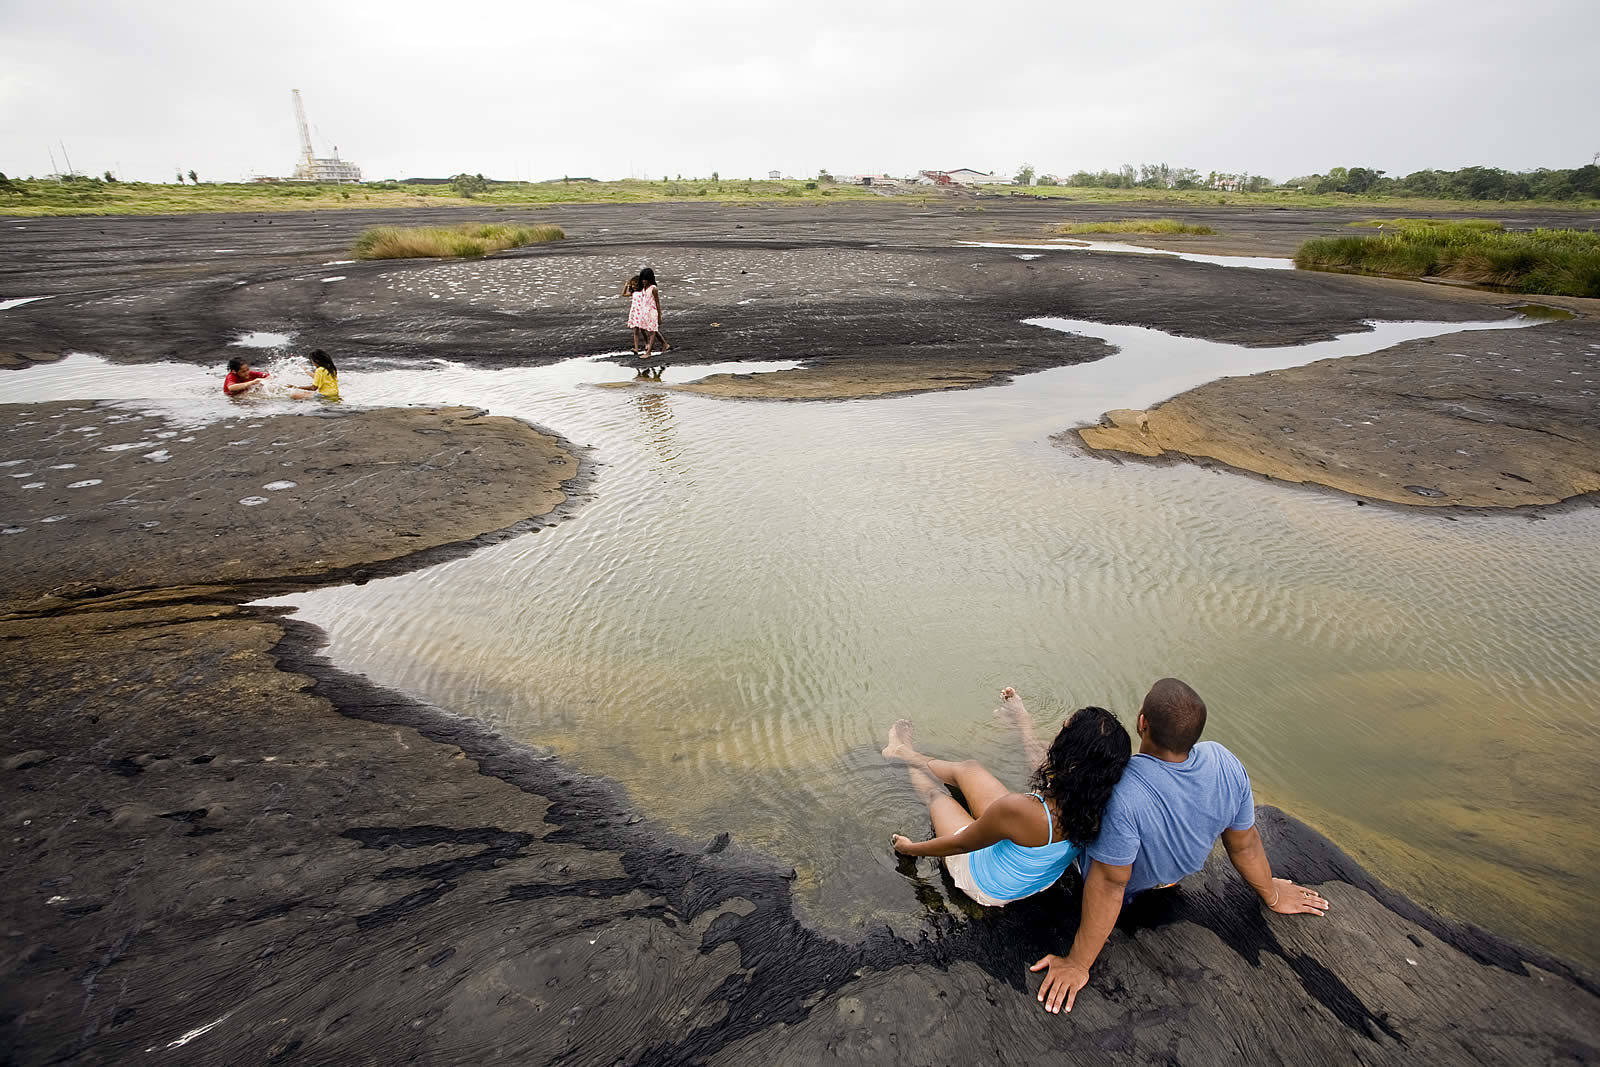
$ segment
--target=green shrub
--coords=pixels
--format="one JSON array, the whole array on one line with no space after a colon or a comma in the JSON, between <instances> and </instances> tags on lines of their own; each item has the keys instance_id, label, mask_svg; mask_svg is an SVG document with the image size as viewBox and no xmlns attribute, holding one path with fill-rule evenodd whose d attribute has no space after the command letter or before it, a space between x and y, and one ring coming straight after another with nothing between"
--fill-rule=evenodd
<instances>
[{"instance_id":1,"label":"green shrub","mask_svg":"<svg viewBox=\"0 0 1600 1067\"><path fill-rule=\"evenodd\" d=\"M1058 226L1056 232L1060 234L1115 233L1215 235L1217 231L1206 225L1184 223L1172 218L1154 219L1126 219L1117 221L1068 223Z\"/></svg>"},{"instance_id":2,"label":"green shrub","mask_svg":"<svg viewBox=\"0 0 1600 1067\"><path fill-rule=\"evenodd\" d=\"M366 230L357 239L352 249L355 258L368 260L406 258L472 258L503 249L564 239L564 233L559 226L544 224L529 226L494 223L490 224L469 224L453 227L377 227Z\"/></svg>"},{"instance_id":3,"label":"green shrub","mask_svg":"<svg viewBox=\"0 0 1600 1067\"><path fill-rule=\"evenodd\" d=\"M1419 221L1379 235L1325 237L1304 242L1295 257L1296 266L1305 269L1342 270L1409 277L1440 277L1493 286L1516 292L1600 298L1600 234L1593 231L1542 229L1514 232L1455 223L1435 224Z\"/></svg>"},{"instance_id":4,"label":"green shrub","mask_svg":"<svg viewBox=\"0 0 1600 1067\"><path fill-rule=\"evenodd\" d=\"M1419 218L1394 218L1392 219L1367 219L1348 223L1350 227L1385 228L1404 228L1414 226L1428 226L1453 225L1488 231L1504 230L1503 224L1496 220L1476 218L1466 219Z\"/></svg>"}]
</instances>

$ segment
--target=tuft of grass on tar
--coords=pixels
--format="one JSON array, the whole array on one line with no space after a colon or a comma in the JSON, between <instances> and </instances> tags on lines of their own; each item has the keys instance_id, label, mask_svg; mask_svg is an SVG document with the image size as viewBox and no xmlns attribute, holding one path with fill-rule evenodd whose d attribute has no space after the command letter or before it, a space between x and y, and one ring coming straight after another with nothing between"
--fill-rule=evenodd
<instances>
[{"instance_id":1,"label":"tuft of grass on tar","mask_svg":"<svg viewBox=\"0 0 1600 1067\"><path fill-rule=\"evenodd\" d=\"M1477 218L1458 219L1440 218L1392 218L1388 219L1374 218L1351 222L1346 225L1353 227L1380 228L1401 228L1428 225L1453 225L1488 231L1499 231L1504 229L1504 224L1497 220Z\"/></svg>"},{"instance_id":2,"label":"tuft of grass on tar","mask_svg":"<svg viewBox=\"0 0 1600 1067\"><path fill-rule=\"evenodd\" d=\"M1215 235L1217 231L1208 225L1186 223L1170 218L1153 219L1126 219L1114 221L1067 223L1058 226L1055 231L1060 234L1121 233Z\"/></svg>"},{"instance_id":3,"label":"tuft of grass on tar","mask_svg":"<svg viewBox=\"0 0 1600 1067\"><path fill-rule=\"evenodd\" d=\"M1497 287L1511 292L1600 298L1600 234L1592 230L1543 229L1508 231L1454 223L1420 221L1407 225L1387 226L1381 235L1322 237L1305 242L1295 255L1295 266L1305 269L1338 270L1416 278L1438 277Z\"/></svg>"},{"instance_id":4,"label":"tuft of grass on tar","mask_svg":"<svg viewBox=\"0 0 1600 1067\"><path fill-rule=\"evenodd\" d=\"M546 224L528 226L496 223L492 224L468 224L451 227L377 227L366 230L355 241L352 251L355 258L366 260L411 258L474 258L489 252L564 239L564 231L558 226Z\"/></svg>"}]
</instances>

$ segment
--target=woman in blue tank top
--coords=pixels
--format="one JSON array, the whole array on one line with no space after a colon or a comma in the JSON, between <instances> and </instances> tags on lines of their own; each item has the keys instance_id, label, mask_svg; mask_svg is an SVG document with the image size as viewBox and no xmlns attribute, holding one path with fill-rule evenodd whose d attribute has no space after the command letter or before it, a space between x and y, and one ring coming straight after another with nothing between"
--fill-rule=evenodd
<instances>
[{"instance_id":1,"label":"woman in blue tank top","mask_svg":"<svg viewBox=\"0 0 1600 1067\"><path fill-rule=\"evenodd\" d=\"M1067 719L1049 746L1035 738L1032 723L1015 691L1007 686L996 714L1017 728L1033 771L1033 793L1013 793L977 761L950 761L927 756L914 749L911 722L901 718L890 729L884 756L906 764L914 787L928 807L936 837L919 843L897 833L892 840L896 851L906 855L942 857L956 886L981 905L1001 906L1041 891L1054 883L1083 848L1099 834L1101 816L1132 753L1127 730L1108 710L1085 706ZM963 807L946 789L953 785L960 789L969 807Z\"/></svg>"}]
</instances>

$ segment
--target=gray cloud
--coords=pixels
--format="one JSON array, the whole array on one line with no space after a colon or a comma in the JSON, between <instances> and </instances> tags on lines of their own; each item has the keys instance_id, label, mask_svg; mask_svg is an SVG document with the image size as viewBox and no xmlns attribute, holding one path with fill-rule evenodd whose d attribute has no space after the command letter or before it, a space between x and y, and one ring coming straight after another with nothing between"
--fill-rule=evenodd
<instances>
[{"instance_id":1,"label":"gray cloud","mask_svg":"<svg viewBox=\"0 0 1600 1067\"><path fill-rule=\"evenodd\" d=\"M1054 172L1150 161L1288 177L1341 164L1378 166L1393 172L1479 163L1517 168L1579 165L1600 149L1593 107L1600 6L1589 0L1375 2L1208 4L1147 0L1138 4L884 3L478 4L409 3L253 4L178 2L0 2L0 169L10 174L46 173L49 147L63 139L80 171L164 180L179 166L218 180L288 172L297 150L288 89L304 90L320 153L336 144L372 178L477 171L498 177L815 173L967 166L1008 170L1027 160Z\"/></svg>"}]
</instances>

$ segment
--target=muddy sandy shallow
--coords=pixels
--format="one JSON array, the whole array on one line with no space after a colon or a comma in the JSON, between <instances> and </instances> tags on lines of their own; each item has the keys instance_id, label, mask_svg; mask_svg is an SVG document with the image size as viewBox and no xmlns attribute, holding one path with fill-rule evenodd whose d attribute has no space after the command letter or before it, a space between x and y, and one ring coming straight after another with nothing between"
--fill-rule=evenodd
<instances>
[{"instance_id":1,"label":"muddy sandy shallow","mask_svg":"<svg viewBox=\"0 0 1600 1067\"><path fill-rule=\"evenodd\" d=\"M1600 1048L1600 990L1572 967L1428 914L1380 885L1317 833L1266 807L1261 822L1279 872L1317 886L1336 904L1327 920L1290 920L1264 913L1218 857L1180 893L1127 916L1073 1015L1043 1016L1024 963L1071 939L1076 887L1065 883L1022 907L965 919L930 909L915 940L866 927L855 940L819 935L794 918L789 868L721 836L691 843L657 828L617 789L462 717L378 688L321 660L316 630L242 603L261 589L346 580L363 554L376 575L434 559L393 555L398 539L356 520L386 497L385 472L397 463L424 479L443 450L457 457L452 474L491 502L531 492L520 522L557 522L582 477L562 443L508 420L467 419L460 411L399 411L335 417L363 430L342 444L341 490L357 507L316 512L318 538L343 546L342 571L284 567L273 546L303 539L306 509L256 507L228 536L240 563L205 588L159 586L216 555L205 493L161 504L173 532L150 540L137 568L80 566L74 552L41 552L8 580L25 592L56 592L0 619L6 700L0 782L6 813L3 1038L14 1062L113 1062L153 1052L181 1062L751 1062L943 1062L958 1047L998 1061L1045 1054L1098 1062L1342 1059L1531 1062L1592 1058ZM432 553L461 551L504 532L508 510L458 508L441 492L411 504L412 527ZM297 468L317 465L300 415L258 420ZM71 473L111 481L129 453L94 450ZM232 476L216 463L187 470L198 491ZM524 439L491 460L483 434ZM104 432L139 439L144 428L130 420Z\"/></svg>"}]
</instances>

